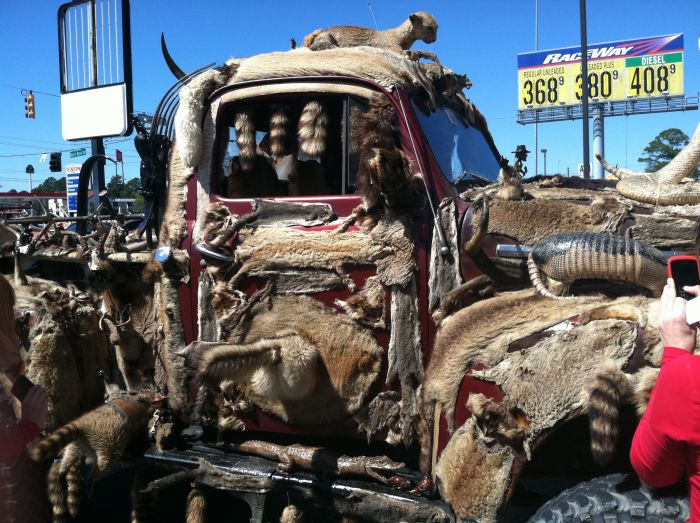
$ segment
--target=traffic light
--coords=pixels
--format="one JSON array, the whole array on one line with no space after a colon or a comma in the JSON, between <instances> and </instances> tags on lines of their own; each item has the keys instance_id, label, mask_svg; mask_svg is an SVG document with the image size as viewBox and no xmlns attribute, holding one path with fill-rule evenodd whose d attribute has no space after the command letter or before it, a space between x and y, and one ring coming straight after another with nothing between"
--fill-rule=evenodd
<instances>
[{"instance_id":1,"label":"traffic light","mask_svg":"<svg viewBox=\"0 0 700 523\"><path fill-rule=\"evenodd\" d=\"M50 172L61 172L62 167L61 166L61 152L54 152L50 154L50 159L49 164Z\"/></svg>"},{"instance_id":2,"label":"traffic light","mask_svg":"<svg viewBox=\"0 0 700 523\"><path fill-rule=\"evenodd\" d=\"M25 118L35 119L35 105L34 96L31 89L25 97Z\"/></svg>"}]
</instances>

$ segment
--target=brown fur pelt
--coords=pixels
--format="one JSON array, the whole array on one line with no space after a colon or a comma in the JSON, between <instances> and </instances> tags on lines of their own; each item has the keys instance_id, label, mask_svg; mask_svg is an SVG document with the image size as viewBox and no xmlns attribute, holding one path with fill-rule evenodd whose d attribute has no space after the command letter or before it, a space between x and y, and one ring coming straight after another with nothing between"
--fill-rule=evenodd
<instances>
[{"instance_id":1,"label":"brown fur pelt","mask_svg":"<svg viewBox=\"0 0 700 523\"><path fill-rule=\"evenodd\" d=\"M204 495L202 489L196 487L191 489L187 497L186 512L186 523L206 523L206 519L207 503Z\"/></svg>"},{"instance_id":2,"label":"brown fur pelt","mask_svg":"<svg viewBox=\"0 0 700 523\"><path fill-rule=\"evenodd\" d=\"M383 287L376 277L369 277L365 282L363 289L356 294L351 296L345 300L336 299L334 303L343 310L353 319L357 321L361 324L371 328L385 328L385 303L386 297Z\"/></svg>"},{"instance_id":3,"label":"brown fur pelt","mask_svg":"<svg viewBox=\"0 0 700 523\"><path fill-rule=\"evenodd\" d=\"M289 107L285 105L278 105L271 108L270 121L270 149L273 156L278 157L288 154L288 143L290 139L290 134Z\"/></svg>"},{"instance_id":4,"label":"brown fur pelt","mask_svg":"<svg viewBox=\"0 0 700 523\"><path fill-rule=\"evenodd\" d=\"M208 382L216 384L222 380L234 380L248 401L286 421L303 425L319 425L347 418L358 410L380 371L382 350L369 331L311 298L302 296L272 296L255 304L231 334L227 344L219 344L203 352L199 366L201 376ZM309 355L310 359L295 361L288 359L295 354ZM312 381L299 380L308 375Z\"/></svg>"},{"instance_id":5,"label":"brown fur pelt","mask_svg":"<svg viewBox=\"0 0 700 523\"><path fill-rule=\"evenodd\" d=\"M371 98L368 110L363 112L357 110L352 116L350 133L354 139L353 144L363 153L369 153L372 148L393 149L399 147L399 125L397 115L392 102L385 95L377 93Z\"/></svg>"},{"instance_id":6,"label":"brown fur pelt","mask_svg":"<svg viewBox=\"0 0 700 523\"><path fill-rule=\"evenodd\" d=\"M392 254L380 258L376 261L377 275L380 282L385 285L397 285L405 288L412 280L417 267L414 255L414 241L411 235L411 221L405 216L394 219L385 216L378 221L376 226L370 231L369 236L376 245L383 245Z\"/></svg>"},{"instance_id":7,"label":"brown fur pelt","mask_svg":"<svg viewBox=\"0 0 700 523\"><path fill-rule=\"evenodd\" d=\"M37 312L37 320L29 333L30 349L26 357L26 373L31 381L44 387L49 396L49 411L46 424L47 429L51 430L67 422L99 404L103 399L104 385L98 374L99 370L110 373L108 335L99 329L99 313L92 304L76 298L75 292L51 282L31 278L28 286L15 287L18 310L33 310Z\"/></svg>"},{"instance_id":8,"label":"brown fur pelt","mask_svg":"<svg viewBox=\"0 0 700 523\"><path fill-rule=\"evenodd\" d=\"M481 394L469 394L466 406L475 418L477 424L486 442L507 445L516 450L521 450L527 435L527 431L530 423L525 414L515 406L506 401L499 403Z\"/></svg>"},{"instance_id":9,"label":"brown fur pelt","mask_svg":"<svg viewBox=\"0 0 700 523\"><path fill-rule=\"evenodd\" d=\"M457 212L455 201L451 198L444 198L440 203L438 210L438 216L439 222L435 222L431 243L428 287L429 291L428 308L429 312L434 313L438 308L442 308L447 295L462 283L462 278L459 260L459 233ZM448 252L445 256L442 251L442 247L437 227L442 227Z\"/></svg>"},{"instance_id":10,"label":"brown fur pelt","mask_svg":"<svg viewBox=\"0 0 700 523\"><path fill-rule=\"evenodd\" d=\"M342 234L335 234L325 231L302 231L286 228L270 227L260 228L243 228L238 235L242 242L237 248L235 252L241 264L231 284L235 287L244 276L266 271L296 269L328 269L333 270L342 277L348 287L354 291L355 285L345 271L345 266L356 265L375 265L380 259L390 256L392 252L390 248L372 241L370 237L360 231L352 231Z\"/></svg>"},{"instance_id":11,"label":"brown fur pelt","mask_svg":"<svg viewBox=\"0 0 700 523\"><path fill-rule=\"evenodd\" d=\"M317 157L325 154L326 146L326 139L328 131L328 117L327 110L324 104L316 100L313 100L306 103L300 116L298 127L299 146L302 153L312 157Z\"/></svg>"},{"instance_id":12,"label":"brown fur pelt","mask_svg":"<svg viewBox=\"0 0 700 523\"><path fill-rule=\"evenodd\" d=\"M498 520L499 510L504 504L511 481L510 473L515 460L515 453L509 446L489 445L482 436L476 424L476 419L472 417L454 433L442 453L435 470L439 483L442 497L462 520L470 520L488 523L494 523Z\"/></svg>"},{"instance_id":13,"label":"brown fur pelt","mask_svg":"<svg viewBox=\"0 0 700 523\"><path fill-rule=\"evenodd\" d=\"M549 200L503 201L495 200L491 202L489 209L489 218L488 233L506 236L527 245L533 245L545 238L557 233L582 231L591 232L619 232L620 228L629 214L629 207L614 198L603 197L593 200L590 206L570 202ZM481 211L474 212L472 221L474 229L478 229Z\"/></svg>"},{"instance_id":14,"label":"brown fur pelt","mask_svg":"<svg viewBox=\"0 0 700 523\"><path fill-rule=\"evenodd\" d=\"M391 441L401 441L401 409L400 394L395 391L387 391L379 394L373 398L371 402L359 411L354 418L358 425L358 429L366 433L368 445L369 445L374 435L387 433L386 440Z\"/></svg>"},{"instance_id":15,"label":"brown fur pelt","mask_svg":"<svg viewBox=\"0 0 700 523\"><path fill-rule=\"evenodd\" d=\"M256 142L254 116L250 110L242 110L237 112L234 118L234 126L236 133L236 140L239 150L239 156L240 166L243 172L252 171L256 154Z\"/></svg>"}]
</instances>

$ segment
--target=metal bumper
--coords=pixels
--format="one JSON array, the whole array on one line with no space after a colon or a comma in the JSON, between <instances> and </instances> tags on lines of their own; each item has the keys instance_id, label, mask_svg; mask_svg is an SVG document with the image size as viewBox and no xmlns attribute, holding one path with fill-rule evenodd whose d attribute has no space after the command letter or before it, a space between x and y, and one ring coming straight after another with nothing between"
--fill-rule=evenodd
<instances>
[{"instance_id":1,"label":"metal bumper","mask_svg":"<svg viewBox=\"0 0 700 523\"><path fill-rule=\"evenodd\" d=\"M303 471L286 474L278 472L276 462L257 457L222 451L201 445L195 445L184 451L173 450L160 454L153 447L144 454L145 465L160 472L171 473L196 469L204 461L215 470L234 480L235 488L230 488L218 481L206 484L211 487L226 491L248 503L253 515L251 522L265 521L268 498L281 495L295 503L302 509L311 506L349 516L380 522L452 522L457 521L448 505L443 502L412 495L376 482L352 479L326 478L319 474Z\"/></svg>"}]
</instances>

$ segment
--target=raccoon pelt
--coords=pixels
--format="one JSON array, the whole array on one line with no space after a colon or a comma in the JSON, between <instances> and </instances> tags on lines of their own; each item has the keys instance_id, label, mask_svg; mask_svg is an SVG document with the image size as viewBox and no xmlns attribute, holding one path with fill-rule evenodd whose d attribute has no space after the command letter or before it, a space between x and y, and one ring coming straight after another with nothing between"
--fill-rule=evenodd
<instances>
[{"instance_id":1,"label":"raccoon pelt","mask_svg":"<svg viewBox=\"0 0 700 523\"><path fill-rule=\"evenodd\" d=\"M206 517L207 503L205 498L201 489L197 488L193 488L189 493L187 498L186 513L186 523L206 523Z\"/></svg>"},{"instance_id":2,"label":"raccoon pelt","mask_svg":"<svg viewBox=\"0 0 700 523\"><path fill-rule=\"evenodd\" d=\"M285 105L278 105L272 108L270 118L270 149L273 156L278 157L284 156L288 154L288 144L290 137L289 107Z\"/></svg>"},{"instance_id":3,"label":"raccoon pelt","mask_svg":"<svg viewBox=\"0 0 700 523\"><path fill-rule=\"evenodd\" d=\"M527 436L527 432L530 422L524 412L513 405L509 405L507 401L499 403L481 394L481 393L469 395L466 405L477 421L477 425L482 432L485 438L516 449L523 448L523 443ZM529 455L529 449L525 447L525 452Z\"/></svg>"},{"instance_id":4,"label":"raccoon pelt","mask_svg":"<svg viewBox=\"0 0 700 523\"><path fill-rule=\"evenodd\" d=\"M382 94L375 94L370 101L369 109L364 112L357 111L352 115L351 126L351 134L354 139L352 145L360 151L362 156L370 153L372 148L392 149L399 147L399 122L393 105L389 98Z\"/></svg>"},{"instance_id":5,"label":"raccoon pelt","mask_svg":"<svg viewBox=\"0 0 700 523\"><path fill-rule=\"evenodd\" d=\"M87 462L96 464L98 472L104 472L123 455L128 444L140 434L144 433L152 411L151 401L154 395L150 391L146 393L125 393L103 405L92 410L58 429L40 441L31 451L31 456L34 460L39 461L49 457L58 455L63 447L75 442L85 456Z\"/></svg>"},{"instance_id":6,"label":"raccoon pelt","mask_svg":"<svg viewBox=\"0 0 700 523\"><path fill-rule=\"evenodd\" d=\"M344 300L337 299L334 303L348 314L353 319L366 326L373 328L383 328L386 326L385 317L385 293L383 287L376 276L367 278L364 288L358 293Z\"/></svg>"},{"instance_id":7,"label":"raccoon pelt","mask_svg":"<svg viewBox=\"0 0 700 523\"><path fill-rule=\"evenodd\" d=\"M303 512L296 506L291 504L286 506L283 510L280 518L279 523L303 523Z\"/></svg>"},{"instance_id":8,"label":"raccoon pelt","mask_svg":"<svg viewBox=\"0 0 700 523\"><path fill-rule=\"evenodd\" d=\"M614 456L619 435L619 418L621 406L632 396L632 386L628 377L611 361L606 361L599 368L590 386L590 394L587 409L589 420L591 444L591 450L594 460L601 465L607 464Z\"/></svg>"},{"instance_id":9,"label":"raccoon pelt","mask_svg":"<svg viewBox=\"0 0 700 523\"><path fill-rule=\"evenodd\" d=\"M240 166L243 171L250 171L253 167L256 154L256 142L254 117L252 111L248 110L243 110L236 114L234 120L234 126L236 133L236 140L239 150L239 156Z\"/></svg>"},{"instance_id":10,"label":"raccoon pelt","mask_svg":"<svg viewBox=\"0 0 700 523\"><path fill-rule=\"evenodd\" d=\"M318 101L312 100L307 103L303 109L299 120L298 129L299 146L302 153L312 157L316 157L321 156L325 153L328 122L328 114L325 105Z\"/></svg>"}]
</instances>

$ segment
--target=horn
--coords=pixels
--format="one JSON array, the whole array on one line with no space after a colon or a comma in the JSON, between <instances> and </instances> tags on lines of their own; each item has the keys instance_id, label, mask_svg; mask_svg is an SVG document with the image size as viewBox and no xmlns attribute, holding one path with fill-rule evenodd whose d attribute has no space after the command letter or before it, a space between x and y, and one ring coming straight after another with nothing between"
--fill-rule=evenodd
<instances>
[{"instance_id":1,"label":"horn","mask_svg":"<svg viewBox=\"0 0 700 523\"><path fill-rule=\"evenodd\" d=\"M700 162L700 123L687 145L665 166L658 170L659 177L662 183L667 182L678 183L685 177L689 175L697 167Z\"/></svg>"},{"instance_id":2,"label":"horn","mask_svg":"<svg viewBox=\"0 0 700 523\"><path fill-rule=\"evenodd\" d=\"M161 33L161 47L164 58L169 69L172 73L178 80L183 78L185 75L184 71L176 64L169 52L164 37L164 33Z\"/></svg>"}]
</instances>

